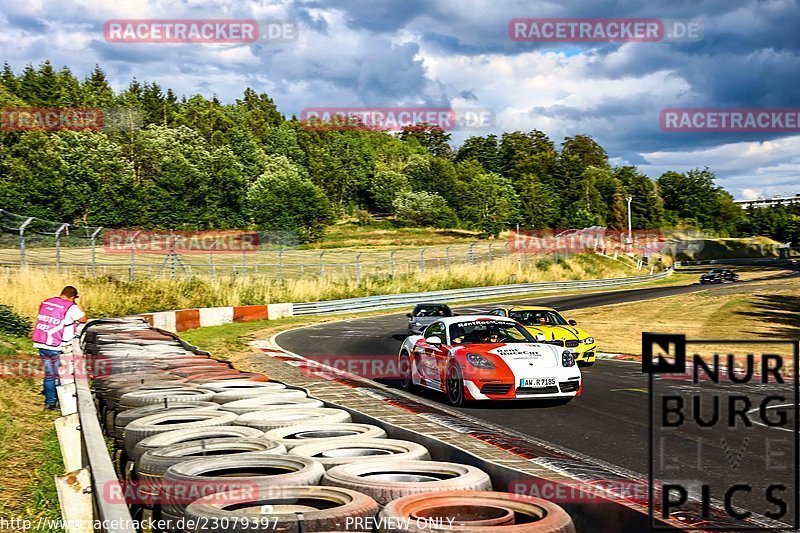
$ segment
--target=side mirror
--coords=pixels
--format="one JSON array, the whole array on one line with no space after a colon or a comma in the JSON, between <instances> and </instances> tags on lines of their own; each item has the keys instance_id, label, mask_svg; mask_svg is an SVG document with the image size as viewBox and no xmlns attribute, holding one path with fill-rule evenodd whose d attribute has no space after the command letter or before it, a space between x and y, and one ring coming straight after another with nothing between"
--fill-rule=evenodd
<instances>
[{"instance_id":1,"label":"side mirror","mask_svg":"<svg viewBox=\"0 0 800 533\"><path fill-rule=\"evenodd\" d=\"M569 320L568 323L573 326L576 326L577 325L577 321L573 320Z\"/></svg>"},{"instance_id":2,"label":"side mirror","mask_svg":"<svg viewBox=\"0 0 800 533\"><path fill-rule=\"evenodd\" d=\"M442 344L442 341L440 337L436 336L432 336L425 339L426 343L433 345L438 345Z\"/></svg>"},{"instance_id":3,"label":"side mirror","mask_svg":"<svg viewBox=\"0 0 800 533\"><path fill-rule=\"evenodd\" d=\"M414 318L413 317L411 313L406 313L406 317L410 318Z\"/></svg>"},{"instance_id":4,"label":"side mirror","mask_svg":"<svg viewBox=\"0 0 800 533\"><path fill-rule=\"evenodd\" d=\"M535 336L536 341L540 343L544 343L546 340L546 338L544 334L542 333L537 333Z\"/></svg>"}]
</instances>

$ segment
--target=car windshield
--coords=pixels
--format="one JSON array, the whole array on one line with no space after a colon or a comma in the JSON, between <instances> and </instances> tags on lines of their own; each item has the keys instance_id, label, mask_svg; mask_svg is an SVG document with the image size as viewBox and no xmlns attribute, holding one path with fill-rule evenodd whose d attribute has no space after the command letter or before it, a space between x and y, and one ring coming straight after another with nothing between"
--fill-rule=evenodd
<instances>
[{"instance_id":1,"label":"car windshield","mask_svg":"<svg viewBox=\"0 0 800 533\"><path fill-rule=\"evenodd\" d=\"M721 274L725 271L717 269L713 269L708 272L710 274Z\"/></svg>"},{"instance_id":2,"label":"car windshield","mask_svg":"<svg viewBox=\"0 0 800 533\"><path fill-rule=\"evenodd\" d=\"M415 317L448 317L452 316L452 313L448 306L444 305L420 305L415 308L412 314Z\"/></svg>"},{"instance_id":3,"label":"car windshield","mask_svg":"<svg viewBox=\"0 0 800 533\"><path fill-rule=\"evenodd\" d=\"M502 321L488 320L473 321L451 324L449 328L450 336L453 344L508 343L517 343L536 342L534 338L523 328L516 324Z\"/></svg>"},{"instance_id":4,"label":"car windshield","mask_svg":"<svg viewBox=\"0 0 800 533\"><path fill-rule=\"evenodd\" d=\"M567 325L568 323L560 314L552 310L527 310L523 311L510 311L508 316L526 326L547 325L545 326L562 325Z\"/></svg>"}]
</instances>

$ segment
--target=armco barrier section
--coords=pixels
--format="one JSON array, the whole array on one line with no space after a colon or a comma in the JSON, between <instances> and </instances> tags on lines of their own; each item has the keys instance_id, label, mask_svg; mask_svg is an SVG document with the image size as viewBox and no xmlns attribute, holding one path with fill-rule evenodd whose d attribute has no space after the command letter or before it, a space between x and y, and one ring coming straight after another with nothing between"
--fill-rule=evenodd
<instances>
[{"instance_id":1,"label":"armco barrier section","mask_svg":"<svg viewBox=\"0 0 800 533\"><path fill-rule=\"evenodd\" d=\"M189 309L138 314L152 326L173 333L201 327L221 325L229 323L281 318L295 316L332 314L352 312L361 312L392 309L404 306L411 306L421 301L445 300L450 302L491 298L502 296L590 288L602 289L637 284L666 278L672 274L672 269L660 273L641 276L557 282L527 283L460 289L372 296L328 301L241 306Z\"/></svg>"},{"instance_id":2,"label":"armco barrier section","mask_svg":"<svg viewBox=\"0 0 800 533\"><path fill-rule=\"evenodd\" d=\"M67 474L55 478L66 531L102 531L108 533L138 533L126 503L114 503L102 497L103 490L122 493L99 422L98 415L86 373L88 367L77 336L72 343L72 383L65 383L57 388L63 416L55 422Z\"/></svg>"},{"instance_id":3,"label":"armco barrier section","mask_svg":"<svg viewBox=\"0 0 800 533\"><path fill-rule=\"evenodd\" d=\"M380 310L412 305L421 301L431 301L443 299L449 302L490 298L502 296L561 290L573 290L587 288L610 288L653 281L668 277L673 273L670 269L657 274L639 276L556 282L527 283L460 289L452 289L436 291L375 296L337 300L293 304L293 314L297 316Z\"/></svg>"}]
</instances>

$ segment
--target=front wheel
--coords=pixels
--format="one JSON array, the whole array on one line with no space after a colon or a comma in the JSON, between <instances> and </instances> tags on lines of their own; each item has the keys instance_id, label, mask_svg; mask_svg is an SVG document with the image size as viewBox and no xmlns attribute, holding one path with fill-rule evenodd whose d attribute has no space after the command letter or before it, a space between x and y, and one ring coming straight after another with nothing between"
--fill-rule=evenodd
<instances>
[{"instance_id":1,"label":"front wheel","mask_svg":"<svg viewBox=\"0 0 800 533\"><path fill-rule=\"evenodd\" d=\"M400 386L404 391L411 391L413 387L412 366L411 360L409 354L404 351L399 355L399 366L398 370Z\"/></svg>"},{"instance_id":2,"label":"front wheel","mask_svg":"<svg viewBox=\"0 0 800 533\"><path fill-rule=\"evenodd\" d=\"M446 381L446 391L450 404L456 407L460 407L464 401L464 394L463 377L460 368L457 363L450 363L447 370Z\"/></svg>"}]
</instances>

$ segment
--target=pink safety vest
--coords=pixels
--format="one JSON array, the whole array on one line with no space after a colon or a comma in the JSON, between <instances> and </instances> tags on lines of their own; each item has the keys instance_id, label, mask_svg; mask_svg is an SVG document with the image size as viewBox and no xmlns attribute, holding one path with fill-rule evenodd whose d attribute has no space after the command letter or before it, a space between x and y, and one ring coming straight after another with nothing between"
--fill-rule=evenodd
<instances>
[{"instance_id":1,"label":"pink safety vest","mask_svg":"<svg viewBox=\"0 0 800 533\"><path fill-rule=\"evenodd\" d=\"M60 347L63 338L64 320L69 309L75 304L69 300L65 300L59 297L54 297L46 300L40 305L36 324L33 331L32 338L33 342L55 347Z\"/></svg>"}]
</instances>

